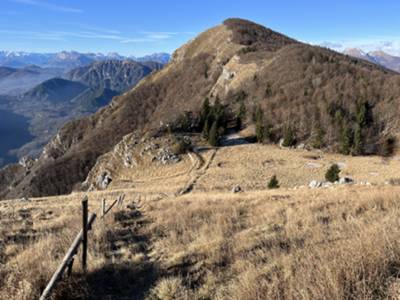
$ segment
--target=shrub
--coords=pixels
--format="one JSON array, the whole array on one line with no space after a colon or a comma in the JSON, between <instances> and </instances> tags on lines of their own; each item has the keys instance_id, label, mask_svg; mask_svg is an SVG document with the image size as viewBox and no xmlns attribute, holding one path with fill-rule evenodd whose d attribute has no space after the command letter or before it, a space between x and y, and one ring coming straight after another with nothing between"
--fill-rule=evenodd
<instances>
[{"instance_id":1,"label":"shrub","mask_svg":"<svg viewBox=\"0 0 400 300\"><path fill-rule=\"evenodd\" d=\"M324 145L325 144L324 140L325 132L320 127L316 129L316 132L314 138L312 142L312 147L317 149L321 149Z\"/></svg>"},{"instance_id":2,"label":"shrub","mask_svg":"<svg viewBox=\"0 0 400 300\"><path fill-rule=\"evenodd\" d=\"M246 118L246 107L243 100L240 104L239 110L236 115L236 129L239 130L242 128L244 121Z\"/></svg>"},{"instance_id":3,"label":"shrub","mask_svg":"<svg viewBox=\"0 0 400 300\"><path fill-rule=\"evenodd\" d=\"M390 138L386 138L380 145L379 154L385 157L391 156L394 152L396 145L396 139L393 137L388 137Z\"/></svg>"},{"instance_id":4,"label":"shrub","mask_svg":"<svg viewBox=\"0 0 400 300\"><path fill-rule=\"evenodd\" d=\"M268 184L268 188L270 189L274 189L279 188L279 182L276 176L277 175L273 175L270 180Z\"/></svg>"},{"instance_id":5,"label":"shrub","mask_svg":"<svg viewBox=\"0 0 400 300\"><path fill-rule=\"evenodd\" d=\"M337 164L333 164L327 171L325 175L325 179L330 182L332 182L339 181L340 177L339 178L340 170L340 169L338 165Z\"/></svg>"}]
</instances>

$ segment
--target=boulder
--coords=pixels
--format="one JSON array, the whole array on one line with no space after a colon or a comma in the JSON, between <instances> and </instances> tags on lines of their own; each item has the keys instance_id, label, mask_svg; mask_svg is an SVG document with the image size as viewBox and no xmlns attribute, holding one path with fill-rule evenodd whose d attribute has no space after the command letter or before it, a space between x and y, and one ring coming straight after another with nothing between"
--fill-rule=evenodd
<instances>
[{"instance_id":1,"label":"boulder","mask_svg":"<svg viewBox=\"0 0 400 300\"><path fill-rule=\"evenodd\" d=\"M354 180L352 178L346 177L341 177L339 180L339 184L348 184L353 183Z\"/></svg>"},{"instance_id":2,"label":"boulder","mask_svg":"<svg viewBox=\"0 0 400 300\"><path fill-rule=\"evenodd\" d=\"M98 177L97 181L97 185L102 189L106 189L111 182L112 182L112 178L108 171L105 171Z\"/></svg>"}]
</instances>

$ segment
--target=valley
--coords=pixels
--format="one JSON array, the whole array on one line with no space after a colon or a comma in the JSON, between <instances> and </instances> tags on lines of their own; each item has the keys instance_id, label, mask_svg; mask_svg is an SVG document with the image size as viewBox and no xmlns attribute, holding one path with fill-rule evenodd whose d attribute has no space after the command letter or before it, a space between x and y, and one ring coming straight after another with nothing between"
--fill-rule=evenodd
<instances>
[{"instance_id":1,"label":"valley","mask_svg":"<svg viewBox=\"0 0 400 300\"><path fill-rule=\"evenodd\" d=\"M102 54L61 51L56 53L0 52L0 89L3 80L7 93L0 95L0 138L5 137L0 147L0 223L0 299L38 299L83 225L81 242L85 245L86 214L81 212L81 200L88 198L89 212L98 214L88 234L88 270L81 266L83 245L76 254L48 300L81 299L211 300L296 299L400 299L400 150L400 75L397 71L397 59L380 52L363 53L353 50L342 53L306 43L245 19L229 18L184 43L170 56L162 53L136 58L112 53ZM180 40L187 32L137 32L138 38L128 38L116 29L101 37L123 45L142 42L160 45L174 38ZM65 13L84 14L83 10L45 5L38 6ZM49 69L62 73L47 78ZM26 66L34 61L39 67Z\"/></svg>"}]
</instances>

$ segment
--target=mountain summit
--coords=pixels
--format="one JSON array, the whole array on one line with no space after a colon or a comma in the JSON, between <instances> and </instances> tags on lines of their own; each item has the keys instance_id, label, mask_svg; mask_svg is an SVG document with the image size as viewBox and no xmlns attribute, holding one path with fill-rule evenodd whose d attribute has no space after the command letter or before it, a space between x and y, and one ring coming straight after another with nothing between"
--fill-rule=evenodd
<instances>
[{"instance_id":1,"label":"mountain summit","mask_svg":"<svg viewBox=\"0 0 400 300\"><path fill-rule=\"evenodd\" d=\"M1 181L2 197L15 197L23 194L36 196L68 193L83 182L99 157L108 152L128 134L133 133L142 137L163 134L166 124L174 124L185 112L197 115L206 97L213 103L219 101L227 110L235 112L243 102L250 116L261 109L266 117L264 126L268 128L271 142L277 142L290 131L296 141L313 145L316 136L321 138L321 146L330 151L341 151L347 140L349 148L357 141L363 144L356 148L364 153L380 153L399 132L398 116L400 105L400 75L363 60L352 58L323 48L307 45L255 23L240 19L228 19L222 24L205 31L196 38L175 51L171 61L165 68L148 76L135 87L122 95L114 98L110 105L91 116L74 121L64 126L45 148L41 156L28 173L14 170L15 175L10 176L10 169L2 171L8 174L7 180ZM247 122L250 126L254 119L250 118Z\"/></svg>"}]
</instances>

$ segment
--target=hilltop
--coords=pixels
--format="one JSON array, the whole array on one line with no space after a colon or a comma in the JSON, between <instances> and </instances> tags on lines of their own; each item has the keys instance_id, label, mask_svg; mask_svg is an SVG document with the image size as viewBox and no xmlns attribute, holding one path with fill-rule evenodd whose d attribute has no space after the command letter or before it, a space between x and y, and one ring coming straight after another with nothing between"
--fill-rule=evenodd
<instances>
[{"instance_id":1,"label":"hilltop","mask_svg":"<svg viewBox=\"0 0 400 300\"><path fill-rule=\"evenodd\" d=\"M249 21L238 19L228 19L224 23L206 31L174 53L171 62L163 69L150 75L129 91L113 99L110 105L91 116L79 119L64 126L47 146L39 159L30 170L28 176L11 178L13 188L3 184L3 197L14 197L21 194L36 195L45 195L69 193L75 188L79 188L101 155L113 150L125 135L133 133L144 138L165 133L167 124L175 124L183 114L198 115L205 98L209 98L211 103L219 102L234 115L243 102L249 116L245 126L254 125L255 119L251 117L259 109L264 111L265 126L270 131L269 142L278 142L289 130L295 137L294 142L315 145L316 136L322 139L320 145L325 151L366 154L390 154L399 131L398 114L400 95L400 76L396 73L368 62L350 57L322 48L308 45ZM195 128L196 117L189 121Z\"/></svg>"}]
</instances>

